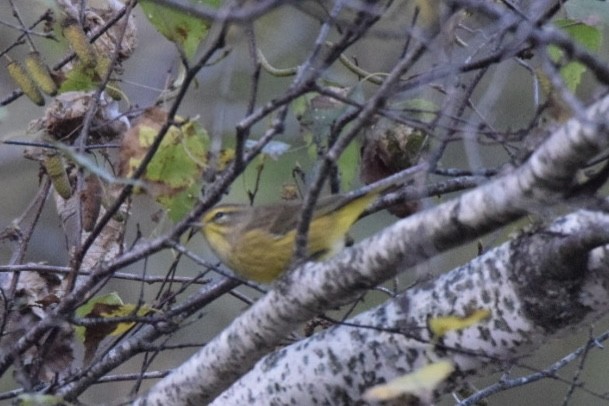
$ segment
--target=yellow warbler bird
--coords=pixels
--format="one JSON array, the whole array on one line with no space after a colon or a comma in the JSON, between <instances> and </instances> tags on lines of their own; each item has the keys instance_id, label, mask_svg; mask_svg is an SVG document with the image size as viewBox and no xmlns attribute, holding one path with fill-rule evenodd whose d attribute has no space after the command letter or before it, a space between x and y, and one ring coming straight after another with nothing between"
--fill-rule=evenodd
<instances>
[{"instance_id":1,"label":"yellow warbler bird","mask_svg":"<svg viewBox=\"0 0 609 406\"><path fill-rule=\"evenodd\" d=\"M289 201L255 207L245 205L229 204L218 205L205 213L202 219L202 232L209 245L219 259L236 273L244 278L264 283L268 283L274 280L291 265L297 224L302 207L302 201ZM326 258L335 254L345 246L346 234L362 213L376 198L380 193L378 189L364 194L333 195L319 199L310 222L307 243L307 257L315 259Z\"/></svg>"}]
</instances>

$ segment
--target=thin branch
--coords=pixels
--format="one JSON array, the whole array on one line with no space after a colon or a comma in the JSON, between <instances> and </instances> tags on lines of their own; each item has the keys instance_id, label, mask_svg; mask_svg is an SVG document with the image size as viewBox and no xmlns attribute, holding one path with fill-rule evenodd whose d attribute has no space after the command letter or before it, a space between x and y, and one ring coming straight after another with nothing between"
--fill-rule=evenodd
<instances>
[{"instance_id":1,"label":"thin branch","mask_svg":"<svg viewBox=\"0 0 609 406\"><path fill-rule=\"evenodd\" d=\"M545 208L560 202L580 167L590 159L609 146L605 128L609 102L608 96L589 108L584 122L574 119L565 124L543 143L523 166L508 174L464 194L460 197L402 220L378 234L343 251L329 261L320 263L309 262L288 273L270 292L234 321L217 337L139 400L139 404L170 399L175 403L205 403L211 401L232 382L253 366L260 358L280 343L281 339L298 325L312 318L329 307L353 298L366 289L396 276L398 272L408 269L448 249L462 244L523 216L529 211L536 211L539 206ZM232 337L248 337L236 346ZM203 365L207 373L200 373Z\"/></svg>"},{"instance_id":2,"label":"thin branch","mask_svg":"<svg viewBox=\"0 0 609 406\"><path fill-rule=\"evenodd\" d=\"M207 284L212 281L209 279L201 279L197 277L191 277L175 276L168 278L165 276L158 276L148 275L144 276L136 274L120 272L115 272L112 276L113 279L127 280L137 282L148 283L146 284L169 282L175 283L202 284ZM0 265L0 272L12 273L16 272L31 271L45 273L52 273L65 275L71 272L71 268L66 266L55 266L31 263L32 264ZM79 276L88 276L92 275L93 271L80 270L78 273Z\"/></svg>"},{"instance_id":3,"label":"thin branch","mask_svg":"<svg viewBox=\"0 0 609 406\"><path fill-rule=\"evenodd\" d=\"M458 406L472 406L478 404L483 400L497 393L513 388L522 386L547 378L555 377L558 371L576 360L591 349L598 348L599 344L609 339L609 332L606 332L590 340L585 344L561 359L557 361L544 370L518 378L506 379L502 379L498 382L483 389L477 390L476 393L463 400L459 401ZM603 399L609 400L609 396L604 395Z\"/></svg>"}]
</instances>

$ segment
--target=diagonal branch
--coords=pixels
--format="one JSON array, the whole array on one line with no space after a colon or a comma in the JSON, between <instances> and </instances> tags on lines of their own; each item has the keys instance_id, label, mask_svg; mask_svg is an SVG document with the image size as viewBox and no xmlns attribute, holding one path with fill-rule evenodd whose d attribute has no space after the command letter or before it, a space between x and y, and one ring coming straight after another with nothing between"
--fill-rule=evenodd
<instances>
[{"instance_id":1,"label":"diagonal branch","mask_svg":"<svg viewBox=\"0 0 609 406\"><path fill-rule=\"evenodd\" d=\"M609 96L589 107L585 117L578 117L571 120L550 136L520 168L477 189L441 205L398 222L372 237L344 251L328 262L304 264L286 277L270 292L230 325L222 333L170 375L156 384L147 395L139 399L139 403L203 404L213 399L241 375L250 369L258 359L278 345L283 337L302 323L330 307L344 302L350 298L443 251L462 244L510 222L529 212L536 212L560 202L569 189L578 170L589 160L609 146L605 118L609 110Z\"/></svg>"},{"instance_id":2,"label":"diagonal branch","mask_svg":"<svg viewBox=\"0 0 609 406\"><path fill-rule=\"evenodd\" d=\"M308 404L313 396L321 404L359 404L366 389L414 371L439 359L450 359L457 367L447 384L440 387L436 396L449 393L459 383L475 374L481 375L490 372L481 367L491 363L495 369L515 363L522 366L522 358L564 329L578 326L606 314L609 304L607 248L594 249L609 242L609 215L599 212L579 211L557 220L550 226L532 233L526 233L474 259L468 264L408 290L392 299L347 321L273 353L264 358L249 372L214 401L214 405L241 404ZM429 327L429 320L450 316L465 317L479 310L489 312L488 318L461 329L455 329L437 337Z\"/></svg>"}]
</instances>

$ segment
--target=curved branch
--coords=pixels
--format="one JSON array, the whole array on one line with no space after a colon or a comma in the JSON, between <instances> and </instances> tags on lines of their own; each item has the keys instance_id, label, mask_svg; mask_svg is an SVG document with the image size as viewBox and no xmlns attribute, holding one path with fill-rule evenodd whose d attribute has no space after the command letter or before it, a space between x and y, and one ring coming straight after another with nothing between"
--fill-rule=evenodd
<instances>
[{"instance_id":1,"label":"curved branch","mask_svg":"<svg viewBox=\"0 0 609 406\"><path fill-rule=\"evenodd\" d=\"M305 264L289 274L272 290L193 357L156 385L138 403L170 402L174 404L202 404L213 399L243 373L250 369L258 359L278 345L283 337L303 322L330 307L344 302L350 298L443 251L462 244L495 228L513 221L528 212L535 212L557 203L568 191L579 168L609 145L609 140L606 136L606 116L609 111L609 96L589 108L585 117L574 118L560 128L542 144L523 166L510 173L444 204L402 220L350 249L345 250L328 262Z\"/></svg>"},{"instance_id":2,"label":"curved branch","mask_svg":"<svg viewBox=\"0 0 609 406\"><path fill-rule=\"evenodd\" d=\"M437 395L450 393L457 384L474 374L489 373L481 367L492 363L496 369L519 361L562 329L575 326L605 314L609 308L608 270L606 249L594 250L590 256L592 268L587 266L590 250L609 242L609 214L581 211L558 220L549 227L531 234L525 234L476 258L468 264L443 275L432 281L421 284L354 318L273 353L258 362L255 367L215 400L211 405L242 404L309 404L313 395L321 404L357 404L368 388L394 379L440 359L450 359L457 367L450 380L439 389ZM451 316L465 317L479 308L490 312L490 317L469 327L450 331L439 338L427 326L430 319ZM569 276L555 274L557 245L567 246L570 256L585 259L582 267L568 261ZM531 294L532 290L552 290L552 295Z\"/></svg>"}]
</instances>

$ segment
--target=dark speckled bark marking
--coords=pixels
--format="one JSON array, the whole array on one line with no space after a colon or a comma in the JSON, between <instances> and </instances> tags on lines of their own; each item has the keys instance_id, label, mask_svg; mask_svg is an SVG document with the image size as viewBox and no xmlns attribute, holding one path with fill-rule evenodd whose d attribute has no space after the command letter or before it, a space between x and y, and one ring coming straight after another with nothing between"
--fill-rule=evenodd
<instances>
[{"instance_id":1,"label":"dark speckled bark marking","mask_svg":"<svg viewBox=\"0 0 609 406\"><path fill-rule=\"evenodd\" d=\"M262 367L264 371L273 369L276 365L280 363L282 359L286 356L286 352L284 348L271 354L267 357L265 359Z\"/></svg>"},{"instance_id":2,"label":"dark speckled bark marking","mask_svg":"<svg viewBox=\"0 0 609 406\"><path fill-rule=\"evenodd\" d=\"M512 298L508 296L505 296L502 301L503 305L508 311L513 312L515 309L515 304Z\"/></svg>"},{"instance_id":3,"label":"dark speckled bark marking","mask_svg":"<svg viewBox=\"0 0 609 406\"><path fill-rule=\"evenodd\" d=\"M523 310L535 325L549 332L554 332L572 323L583 319L591 309L581 305L578 299L586 273L584 265L574 266L566 262L573 261L578 261L579 256L575 255L562 261L556 261L558 252L548 252L559 243L564 236L559 233L549 232L538 232L534 234L524 234L511 243L515 285L519 292L525 304ZM568 274L570 268L572 273Z\"/></svg>"},{"instance_id":4,"label":"dark speckled bark marking","mask_svg":"<svg viewBox=\"0 0 609 406\"><path fill-rule=\"evenodd\" d=\"M484 305L488 305L491 304L492 300L492 296L488 290L486 289L481 289L481 296L482 302Z\"/></svg>"},{"instance_id":5,"label":"dark speckled bark marking","mask_svg":"<svg viewBox=\"0 0 609 406\"><path fill-rule=\"evenodd\" d=\"M486 341L490 339L491 335L490 331L488 328L478 327L479 337L481 339L484 341Z\"/></svg>"},{"instance_id":6,"label":"dark speckled bark marking","mask_svg":"<svg viewBox=\"0 0 609 406\"><path fill-rule=\"evenodd\" d=\"M383 307L379 307L375 313L376 321L377 319L380 325L385 325L387 324L387 320L386 309Z\"/></svg>"},{"instance_id":7,"label":"dark speckled bark marking","mask_svg":"<svg viewBox=\"0 0 609 406\"><path fill-rule=\"evenodd\" d=\"M340 357L339 357L331 350L329 350L328 353L329 358L328 365L330 369L332 374L340 374L343 370L343 366L340 361Z\"/></svg>"}]
</instances>

